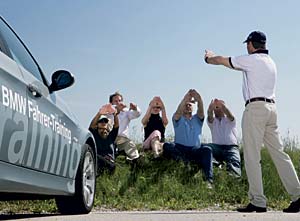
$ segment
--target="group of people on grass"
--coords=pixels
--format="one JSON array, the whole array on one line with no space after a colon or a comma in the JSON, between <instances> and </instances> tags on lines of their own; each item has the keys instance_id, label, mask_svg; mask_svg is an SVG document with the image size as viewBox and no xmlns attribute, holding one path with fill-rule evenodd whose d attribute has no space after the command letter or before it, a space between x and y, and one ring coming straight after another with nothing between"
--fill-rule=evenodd
<instances>
[{"instance_id":1,"label":"group of people on grass","mask_svg":"<svg viewBox=\"0 0 300 221\"><path fill-rule=\"evenodd\" d=\"M224 101L216 99L212 100L207 111L208 115L207 122L212 134L212 143L206 144L201 142L204 119L204 110L202 98L198 92L194 89L190 89L184 96L172 118L175 133L174 142L165 142L165 129L168 124L168 120L164 103L159 96L155 96L150 102L147 110L141 121L144 128L144 139L142 147L143 152L150 151L154 159L161 157L173 159L195 164L202 168L204 173L204 178L207 182L207 186L211 189L213 181L213 162L224 162L229 172L237 177L241 177L241 165L239 148L237 144L237 135L236 122L233 115L226 106ZM90 129L94 136L96 141L98 166L100 172L106 169L113 173L115 166L114 162L116 156L116 152L125 154L127 160L136 165L140 158L140 154L136 145L129 137L129 124L131 120L141 116L141 110L136 104L130 103L129 108L127 108L123 101L123 96L117 92L110 96L108 104L102 106L93 119L90 125ZM197 104L197 112L193 114L193 106Z\"/></svg>"},{"instance_id":2,"label":"group of people on grass","mask_svg":"<svg viewBox=\"0 0 300 221\"><path fill-rule=\"evenodd\" d=\"M291 204L282 212L295 213L300 211L300 182L296 171L289 155L285 153L279 134L277 119L277 110L275 102L275 94L277 75L277 68L266 47L266 35L260 31L252 31L244 42L247 46L247 54L233 57L217 55L209 50L205 51L204 59L207 64L220 65L243 73L243 95L245 102L242 123L243 153L249 188L248 194L250 203L246 206L236 210L239 212L267 212L267 199L263 191L261 164L261 149L264 145L269 152L284 186L291 198ZM207 113L207 121L212 133L212 144L201 144L202 129L204 121L204 111L202 98L196 90L191 89L184 96L172 118L175 134L173 143L164 142L164 136L165 128L168 122L163 101L158 97L153 98L145 115L141 121L144 126L145 136L143 146L144 150L152 150L155 158L162 155L187 162L193 162L197 164L203 169L207 183L212 183L213 177L212 163L214 158L225 161L229 171L237 176L241 175L239 150L236 139L236 125L235 118L223 101L215 99L210 103ZM97 114L90 125L90 129L95 137L98 153L99 166L108 165L109 170L114 171L115 143L119 151L124 151L129 160L136 161L140 156L137 147L128 137L128 127L130 120L140 116L141 112L137 105L131 103L129 108L127 109L120 94L116 93L110 96L110 104L104 105ZM197 108L196 114L193 114L193 106L196 102ZM106 114L114 117L110 121Z\"/></svg>"}]
</instances>

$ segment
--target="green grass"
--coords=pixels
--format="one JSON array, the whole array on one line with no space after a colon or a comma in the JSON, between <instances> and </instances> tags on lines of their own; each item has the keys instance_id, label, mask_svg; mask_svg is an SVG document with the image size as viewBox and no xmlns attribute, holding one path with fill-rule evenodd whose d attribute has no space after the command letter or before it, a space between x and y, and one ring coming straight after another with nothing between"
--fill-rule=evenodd
<instances>
[{"instance_id":1,"label":"green grass","mask_svg":"<svg viewBox=\"0 0 300 221\"><path fill-rule=\"evenodd\" d=\"M244 169L242 173L242 178L238 179L231 176L223 169L218 168L214 168L214 189L208 190L202 177L202 172L195 167L171 160L164 159L156 161L152 160L150 156L146 154L142 163L133 170L122 155L117 158L117 168L114 175L104 174L97 179L97 190L95 204L95 208L100 209L125 210L200 210L204 209L223 210L231 210L239 205L248 203L247 190L248 192L248 185ZM263 149L262 154L262 164L264 188L265 194L268 199L268 209L280 210L288 205L290 200L280 181L274 166L267 151ZM20 201L0 202L0 209L1 213L19 213L23 211L37 213L50 213L57 212L54 200L44 200L42 201ZM300 152L299 149L288 150L297 172L299 172Z\"/></svg>"}]
</instances>

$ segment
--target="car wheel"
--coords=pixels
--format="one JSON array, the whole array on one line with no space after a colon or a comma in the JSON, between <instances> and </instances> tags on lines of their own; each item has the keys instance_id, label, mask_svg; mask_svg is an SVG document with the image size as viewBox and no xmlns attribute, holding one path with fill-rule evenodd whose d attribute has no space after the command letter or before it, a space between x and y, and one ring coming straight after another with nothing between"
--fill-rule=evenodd
<instances>
[{"instance_id":1,"label":"car wheel","mask_svg":"<svg viewBox=\"0 0 300 221\"><path fill-rule=\"evenodd\" d=\"M60 196L56 197L56 203L59 211L63 214L84 214L89 213L92 209L94 203L95 193L96 180L95 161L95 157L93 151L89 145L85 144L82 153L77 174L76 173L75 194L72 196Z\"/></svg>"}]
</instances>

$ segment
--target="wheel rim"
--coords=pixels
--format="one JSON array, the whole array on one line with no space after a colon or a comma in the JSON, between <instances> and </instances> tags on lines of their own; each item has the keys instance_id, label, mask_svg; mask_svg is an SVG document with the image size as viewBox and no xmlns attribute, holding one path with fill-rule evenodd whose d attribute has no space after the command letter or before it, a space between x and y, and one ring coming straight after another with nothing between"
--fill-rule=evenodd
<instances>
[{"instance_id":1,"label":"wheel rim","mask_svg":"<svg viewBox=\"0 0 300 221\"><path fill-rule=\"evenodd\" d=\"M86 203L87 206L90 207L92 206L94 200L95 190L95 175L94 160L92 154L89 152L87 152L85 156L83 168L83 191L84 199Z\"/></svg>"}]
</instances>

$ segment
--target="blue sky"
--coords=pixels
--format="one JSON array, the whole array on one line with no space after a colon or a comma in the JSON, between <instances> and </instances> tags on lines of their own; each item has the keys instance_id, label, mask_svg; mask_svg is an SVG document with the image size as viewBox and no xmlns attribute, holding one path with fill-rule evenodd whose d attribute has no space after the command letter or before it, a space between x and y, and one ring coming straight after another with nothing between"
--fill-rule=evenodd
<instances>
[{"instance_id":1,"label":"blue sky","mask_svg":"<svg viewBox=\"0 0 300 221\"><path fill-rule=\"evenodd\" d=\"M65 99L82 125L87 127L100 106L108 102L108 96L117 90L123 94L126 103L133 102L137 103L145 114L150 99L154 96L161 96L165 103L169 120L188 89L195 88L202 95L205 111L212 98L222 98L237 118L240 137L241 133L240 124L244 107L242 95L242 73L219 66L206 65L203 60L204 50L209 48L219 54L231 56L246 53L246 47L242 42L252 30L260 30L266 33L268 48L278 67L278 77L276 98L279 117L279 125L282 136L286 137L289 131L291 137L300 135L298 91L300 79L298 67L300 46L298 42L300 38L299 24L300 18L299 1L242 1L226 0L212 1L190 0L183 1L177 0L67 0L0 0L1 14L15 30L23 40L39 63L48 79L56 69L67 69L75 75L76 85L58 93ZM131 137L141 141L141 117L132 123ZM210 132L206 123L203 131L205 137L209 139ZM174 131L171 121L166 130L170 134Z\"/></svg>"}]
</instances>

